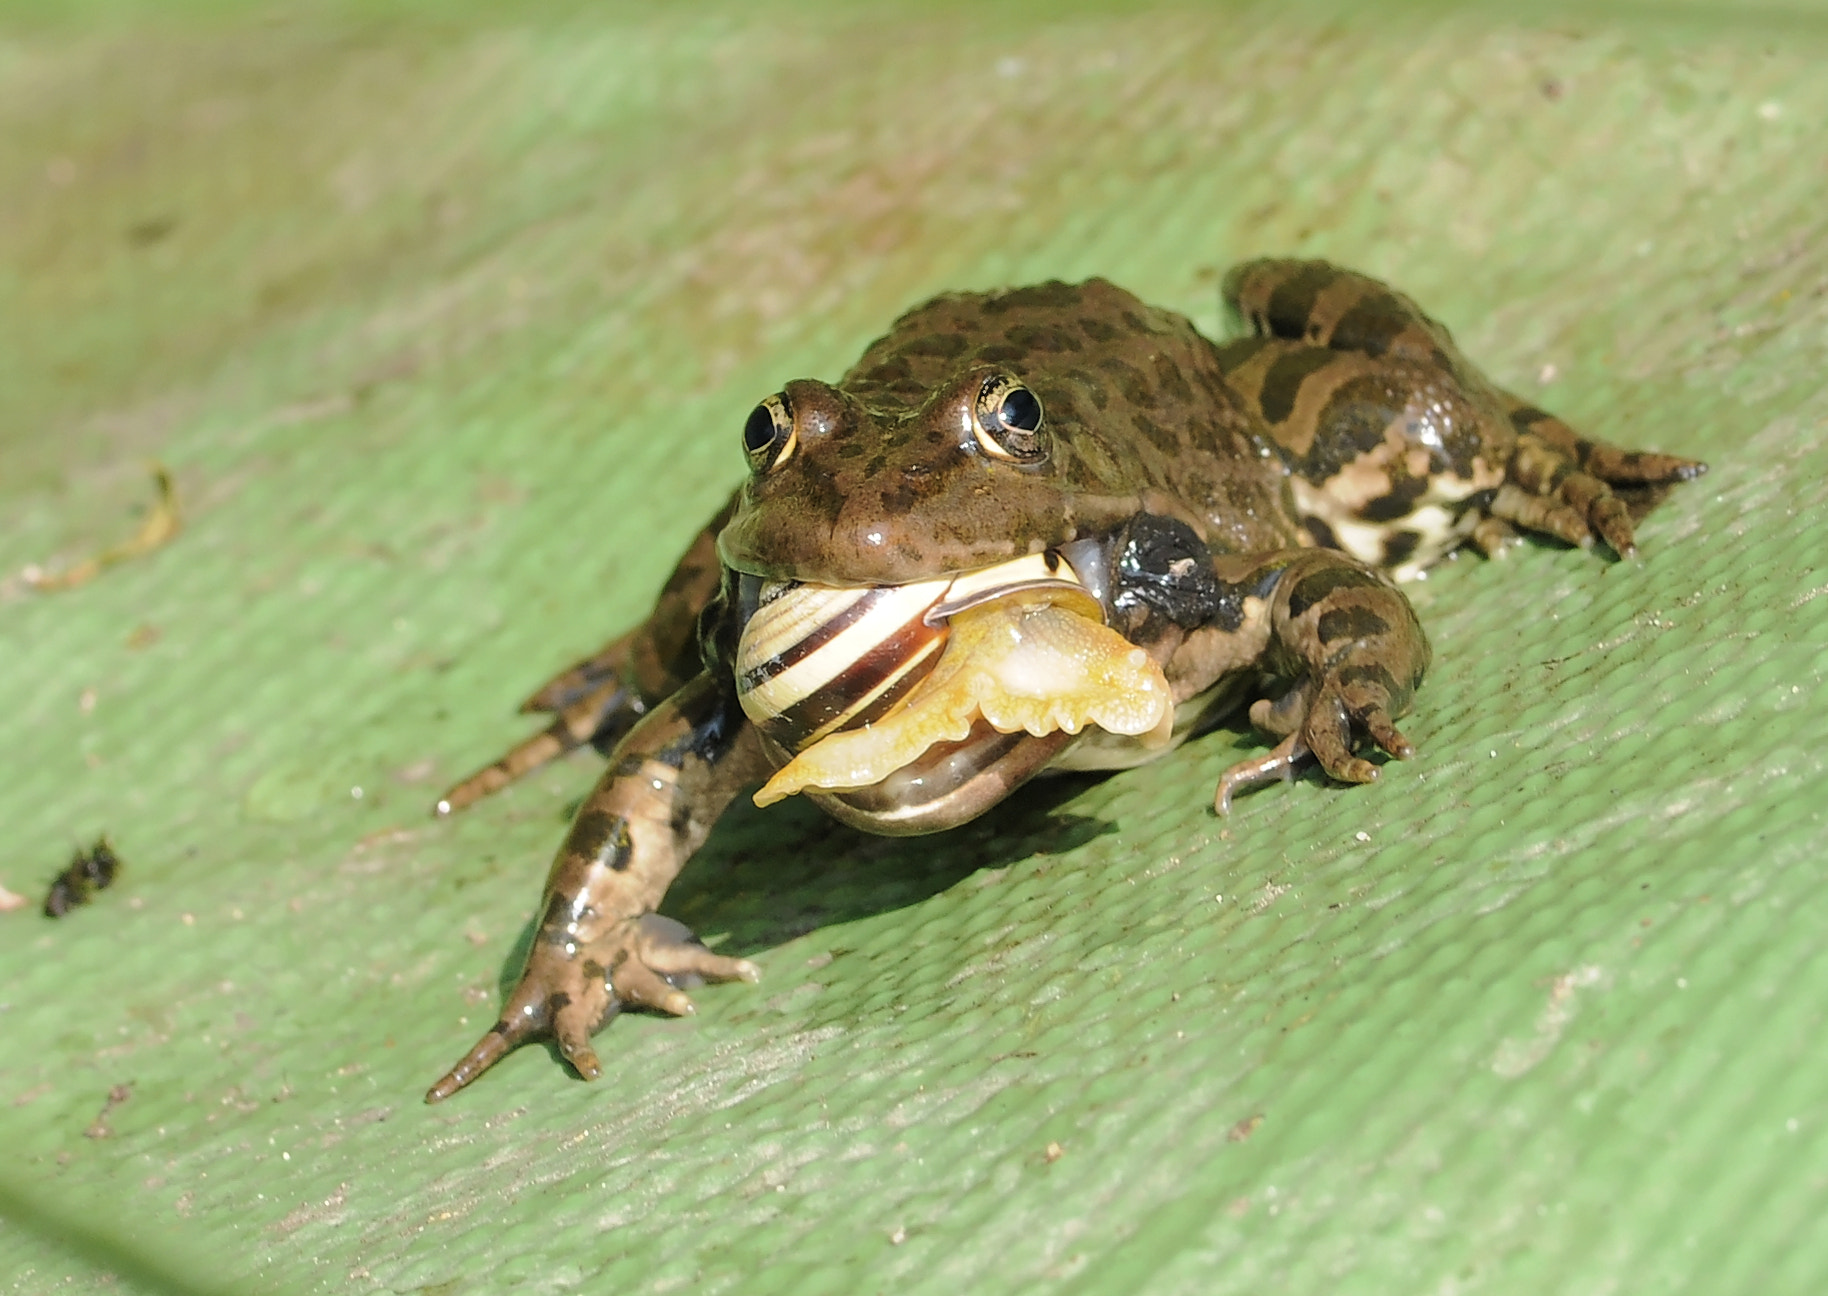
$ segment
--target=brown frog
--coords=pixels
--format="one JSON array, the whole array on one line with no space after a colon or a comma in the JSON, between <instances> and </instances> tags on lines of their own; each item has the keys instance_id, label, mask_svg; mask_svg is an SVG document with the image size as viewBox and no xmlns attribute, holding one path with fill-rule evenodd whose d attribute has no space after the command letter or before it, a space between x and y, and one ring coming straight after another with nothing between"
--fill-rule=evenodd
<instances>
[{"instance_id":1,"label":"brown frog","mask_svg":"<svg viewBox=\"0 0 1828 1296\"><path fill-rule=\"evenodd\" d=\"M1253 335L1224 345L1103 280L941 296L905 314L836 385L798 379L755 409L742 432L751 475L689 548L645 622L546 684L522 708L556 715L549 728L449 790L436 809L450 814L572 747L613 745L608 769L580 809L550 870L530 955L497 1023L426 1095L442 1101L525 1040L549 1035L583 1078L601 1073L589 1039L625 1006L688 1014L690 985L758 976L750 962L713 953L657 910L670 884L729 803L835 732L866 735L913 710L934 640L985 600L1018 598L1008 626L1050 614L1110 639L1171 694L1153 733L990 723L988 704L882 778L877 771L808 789L831 814L872 832L930 833L974 818L1043 769L1125 767L1153 757L1248 702L1251 722L1280 741L1224 774L1214 803L1311 757L1332 779L1362 784L1378 777L1367 748L1405 759L1414 749L1397 727L1429 662L1429 644L1397 585L1465 542L1494 557L1523 529L1631 555L1635 511L1704 464L1597 443L1491 384L1463 359L1445 329L1397 291L1323 262L1257 261L1228 276L1225 298ZM819 591L826 600L777 642L755 632L777 601Z\"/></svg>"}]
</instances>

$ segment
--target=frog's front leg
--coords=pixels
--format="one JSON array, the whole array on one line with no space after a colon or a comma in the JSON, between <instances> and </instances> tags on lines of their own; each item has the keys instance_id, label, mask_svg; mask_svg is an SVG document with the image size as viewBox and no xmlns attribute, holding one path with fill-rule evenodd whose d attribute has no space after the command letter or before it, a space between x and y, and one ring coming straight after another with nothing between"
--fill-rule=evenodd
<instances>
[{"instance_id":1,"label":"frog's front leg","mask_svg":"<svg viewBox=\"0 0 1828 1296\"><path fill-rule=\"evenodd\" d=\"M614 750L609 769L580 808L549 873L538 926L527 963L496 1024L426 1095L427 1102L438 1102L463 1088L518 1044L549 1034L582 1077L593 1080L602 1070L589 1039L623 1007L647 1007L679 1015L693 1010L681 987L704 980L756 979L753 964L711 953L685 928L654 913L669 885L734 797L766 776L770 768L728 682L705 672L649 712Z\"/></svg>"},{"instance_id":2,"label":"frog's front leg","mask_svg":"<svg viewBox=\"0 0 1828 1296\"><path fill-rule=\"evenodd\" d=\"M1249 710L1255 726L1283 739L1269 754L1236 764L1222 775L1215 796L1215 810L1228 814L1232 795L1270 778L1290 778L1295 765L1311 754L1331 778L1359 784L1377 779L1379 768L1356 753L1368 741L1400 760L1412 756L1414 747L1394 724L1407 711L1431 657L1428 643L1407 599L1382 576L1344 553L1322 550L1304 550L1253 559L1218 559L1220 580L1236 590L1254 590L1265 646L1261 661L1270 676L1287 684L1280 696L1257 700Z\"/></svg>"}]
</instances>

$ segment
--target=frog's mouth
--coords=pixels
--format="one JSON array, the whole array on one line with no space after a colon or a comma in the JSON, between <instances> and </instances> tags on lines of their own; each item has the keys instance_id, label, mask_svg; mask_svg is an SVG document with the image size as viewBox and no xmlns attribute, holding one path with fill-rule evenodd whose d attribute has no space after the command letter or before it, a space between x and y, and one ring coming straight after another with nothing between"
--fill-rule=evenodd
<instances>
[{"instance_id":1,"label":"frog's mouth","mask_svg":"<svg viewBox=\"0 0 1828 1296\"><path fill-rule=\"evenodd\" d=\"M1103 605L1072 562L1052 551L955 576L897 586L846 588L791 582L762 583L737 647L737 685L741 706L758 727L779 768L754 799L762 806L803 791L819 794L830 810L879 831L930 831L971 816L1011 791L1089 726L1165 746L1174 723L1170 689L1158 663L1106 625ZM933 821L939 802L951 807Z\"/></svg>"}]
</instances>

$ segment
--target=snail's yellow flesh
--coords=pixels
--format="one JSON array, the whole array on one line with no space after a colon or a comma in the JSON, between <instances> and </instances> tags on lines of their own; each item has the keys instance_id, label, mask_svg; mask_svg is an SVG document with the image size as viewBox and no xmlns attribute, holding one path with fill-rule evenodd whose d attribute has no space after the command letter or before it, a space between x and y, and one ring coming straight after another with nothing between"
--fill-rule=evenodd
<instances>
[{"instance_id":1,"label":"snail's yellow flesh","mask_svg":"<svg viewBox=\"0 0 1828 1296\"><path fill-rule=\"evenodd\" d=\"M945 650L930 674L894 709L870 725L821 738L792 759L754 796L757 805L766 805L805 790L843 791L871 786L907 765L938 743L963 740L980 717L1000 732L1044 735L1060 730L1075 734L1090 724L1158 746L1169 741L1173 719L1170 690L1159 666L1143 651L1097 620L1096 605L1077 591L1035 590L1018 593L954 613Z\"/></svg>"}]
</instances>

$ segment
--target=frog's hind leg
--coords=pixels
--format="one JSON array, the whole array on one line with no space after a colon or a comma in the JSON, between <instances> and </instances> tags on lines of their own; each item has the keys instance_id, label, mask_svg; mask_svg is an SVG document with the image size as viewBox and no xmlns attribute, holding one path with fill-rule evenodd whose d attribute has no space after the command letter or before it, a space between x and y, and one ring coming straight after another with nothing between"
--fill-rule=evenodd
<instances>
[{"instance_id":1,"label":"frog's hind leg","mask_svg":"<svg viewBox=\"0 0 1828 1296\"><path fill-rule=\"evenodd\" d=\"M1490 538L1492 528L1477 532L1488 502L1502 485L1516 436L1493 397L1479 386L1462 383L1452 371L1410 357L1337 350L1312 342L1258 336L1221 346L1217 354L1229 385L1261 420L1290 471L1293 499L1311 540L1322 547L1340 549L1403 580L1411 577L1467 540Z\"/></svg>"},{"instance_id":2,"label":"frog's hind leg","mask_svg":"<svg viewBox=\"0 0 1828 1296\"><path fill-rule=\"evenodd\" d=\"M551 713L552 723L446 790L433 805L434 813L448 816L587 742L607 751L652 707L675 691L701 670L696 635L697 617L718 590L721 570L714 543L734 506L734 497L696 536L662 590L647 620L546 682L520 705L522 713Z\"/></svg>"},{"instance_id":3,"label":"frog's hind leg","mask_svg":"<svg viewBox=\"0 0 1828 1296\"><path fill-rule=\"evenodd\" d=\"M1448 331L1402 293L1363 275L1318 261L1262 260L1238 266L1225 280L1225 301L1258 336L1219 348L1231 384L1259 411L1296 477L1295 498L1316 543L1339 548L1407 579L1465 540L1495 557L1514 535L1512 524L1586 547L1599 537L1622 556L1635 552L1634 522L1668 485L1700 475L1706 465L1672 455L1632 452L1581 437L1564 423L1496 388L1460 354Z\"/></svg>"}]
</instances>

